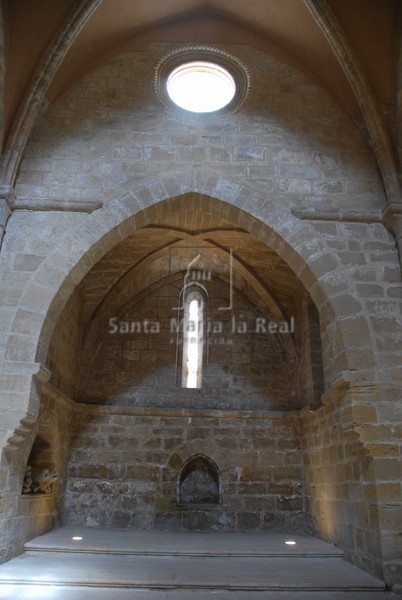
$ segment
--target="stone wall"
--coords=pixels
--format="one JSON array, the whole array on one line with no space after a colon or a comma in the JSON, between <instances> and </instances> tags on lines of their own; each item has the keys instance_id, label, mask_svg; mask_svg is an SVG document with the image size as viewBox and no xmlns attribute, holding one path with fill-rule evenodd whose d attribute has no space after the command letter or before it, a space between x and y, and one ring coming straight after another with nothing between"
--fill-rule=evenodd
<instances>
[{"instance_id":1,"label":"stone wall","mask_svg":"<svg viewBox=\"0 0 402 600\"><path fill-rule=\"evenodd\" d=\"M117 57L80 81L42 115L26 149L17 184L16 208L8 222L1 257L1 433L3 451L0 476L1 559L19 551L25 539L49 527L52 521L53 502L38 510L22 508L20 493L25 466L40 423L41 408L38 395L52 330L74 289L105 253L136 229L152 222L167 203L176 211L187 194L199 194L205 210L218 211L271 247L294 271L313 299L320 316L325 386L330 391L342 377L361 386L359 393L343 395L341 408L336 394L305 422L307 491L316 530L345 548L352 559L377 574L381 568L389 583L401 582L399 553L401 492L400 485L401 312L402 288L395 240L378 220L385 201L376 163L362 133L325 92L301 74L258 51L242 46L228 48L251 67L253 92L239 112L205 119L190 117L160 104L154 93L154 65L173 45L157 44L142 52ZM65 507L71 524L83 509L105 511L94 516L94 523L135 522L135 511L145 505L143 524L175 522L184 527L185 512L165 509L174 506L176 477L182 463L195 453L210 454L211 426L202 428L210 443L206 450L203 439L192 447L194 417L146 415L106 406L84 408L89 415L81 426L77 419ZM279 447L292 438L287 428L277 439L273 415L264 420L264 435L245 436L258 420L236 420L235 437L223 438L214 457L228 492L228 505L217 517L228 514L228 524L263 528L270 510L275 516L271 521L286 526L306 507L293 487L301 478L301 459L294 450ZM179 419L177 441L166 447L164 419ZM338 222L322 222L310 211L311 221L296 216L291 209L316 209ZM65 390L71 390L73 363L66 370L58 363L52 381L65 377ZM56 404L67 434L61 440L60 464L67 464L68 419ZM145 476L149 477L163 506L147 501ZM253 496L246 499L247 468L241 457L252 467ZM232 417L215 415L207 423L221 422L216 435ZM296 471L283 471L288 453L297 462ZM238 468L239 479L225 480L225 469ZM113 472L124 476L120 496ZM359 414L361 399L369 398L371 406ZM89 215L68 210L93 210L103 202L103 208ZM312 357L315 351L306 338L302 345ZM305 387L314 393L315 373ZM235 509L234 488L239 496L240 510ZM269 451L270 440L275 440L275 454ZM84 433L89 421L96 430ZM118 472L122 458L127 472ZM133 424L141 431L132 437ZM145 502L134 504L139 493ZM282 497L288 510L280 511ZM135 490L129 487L132 480L138 481ZM169 478L164 489L162 473ZM149 446L136 447L139 439ZM221 456L231 460L222 466ZM124 496L128 505L118 505Z\"/></svg>"},{"instance_id":2,"label":"stone wall","mask_svg":"<svg viewBox=\"0 0 402 600\"><path fill-rule=\"evenodd\" d=\"M369 528L368 515L368 505L364 502L363 489L370 468L369 461L362 462L353 452L351 441L345 435L342 414L342 402L333 400L312 414L308 414L304 422L305 439L306 491L315 525L324 537L335 542L348 552L361 553L364 546L368 548L361 536L366 535ZM378 550L381 546L377 538Z\"/></svg>"},{"instance_id":3,"label":"stone wall","mask_svg":"<svg viewBox=\"0 0 402 600\"><path fill-rule=\"evenodd\" d=\"M310 521L306 511L303 487L303 465L300 421L296 413L231 413L227 411L160 411L156 409L140 411L121 409L86 407L78 413L74 428L68 473L67 492L64 510L64 523L68 525L102 526L174 529L200 529L288 531L311 532ZM178 505L178 486L181 469L187 460L196 455L207 456L218 466L220 481L220 503L211 505Z\"/></svg>"},{"instance_id":4,"label":"stone wall","mask_svg":"<svg viewBox=\"0 0 402 600\"><path fill-rule=\"evenodd\" d=\"M82 79L42 115L26 148L17 183L17 195L25 204L34 205L41 201L75 205L112 199L146 179L175 170L201 164L228 176L236 176L259 187L263 192L289 205L348 210L353 197L353 209L379 208L383 205L384 195L374 160L359 130L328 95L299 72L267 55L247 46L224 46L250 68L252 82L252 92L241 110L235 113L201 116L187 113L162 104L155 93L154 82L155 67L167 53L178 48L177 44L151 44L146 52L118 56Z\"/></svg>"},{"instance_id":5,"label":"stone wall","mask_svg":"<svg viewBox=\"0 0 402 600\"><path fill-rule=\"evenodd\" d=\"M297 323L297 338L299 357L299 373L304 401L304 405L308 405L312 408L316 408L321 405L321 397L325 389L323 368L321 335L318 311L311 299L306 293L300 300L300 305Z\"/></svg>"},{"instance_id":6,"label":"stone wall","mask_svg":"<svg viewBox=\"0 0 402 600\"><path fill-rule=\"evenodd\" d=\"M302 329L303 314L293 318L292 324L281 333L271 334L268 329L269 315L237 292L233 297L234 310L222 312L219 307L228 305L229 298L225 296L229 287L212 281L204 282L210 298L206 311L204 326L204 357L201 389L182 389L182 376L183 322L178 333L176 329L183 316L174 309L179 305L178 292L164 285L151 286L138 302L120 313L117 305L115 315L106 326L101 340L96 348L90 347L82 358L83 364L78 400L87 403L154 407L248 410L289 410L302 407L304 399L300 390L296 348L289 349L289 342L298 329ZM260 328L258 319L265 319L266 326Z\"/></svg>"},{"instance_id":7,"label":"stone wall","mask_svg":"<svg viewBox=\"0 0 402 600\"><path fill-rule=\"evenodd\" d=\"M35 424L27 425L25 433L21 428L21 448L12 450L7 454L8 468L2 466L0 473L4 485L0 503L0 519L3 543L0 549L0 561L6 560L23 551L23 542L60 524L60 508L63 503L64 492L66 484L65 477L69 453L72 417L72 406L69 400L51 385L47 385L42 394L40 414ZM24 478L28 464L42 468L54 468L57 474L57 480L52 484L51 493L22 494ZM38 438L45 441L45 451L39 456L34 456L32 450Z\"/></svg>"},{"instance_id":8,"label":"stone wall","mask_svg":"<svg viewBox=\"0 0 402 600\"><path fill-rule=\"evenodd\" d=\"M323 398L325 405L315 412L304 412L304 436L306 491L314 525L321 534L344 549L346 558L387 581L391 585L400 581L400 563L395 560L399 553L401 518L400 506L401 482L401 433L402 414L397 389L390 388L385 395L380 387L344 381Z\"/></svg>"},{"instance_id":9,"label":"stone wall","mask_svg":"<svg viewBox=\"0 0 402 600\"><path fill-rule=\"evenodd\" d=\"M79 362L83 333L81 319L81 305L79 293L75 293L70 299L62 313L53 334L47 360L47 367L51 373L51 383L65 395L71 399L75 399L78 383L78 377L80 366Z\"/></svg>"}]
</instances>

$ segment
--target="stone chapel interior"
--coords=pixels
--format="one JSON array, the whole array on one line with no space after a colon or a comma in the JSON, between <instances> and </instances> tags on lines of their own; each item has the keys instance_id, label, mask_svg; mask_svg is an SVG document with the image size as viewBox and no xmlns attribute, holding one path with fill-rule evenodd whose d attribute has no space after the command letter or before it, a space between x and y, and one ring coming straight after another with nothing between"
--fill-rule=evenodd
<instances>
[{"instance_id":1,"label":"stone chapel interior","mask_svg":"<svg viewBox=\"0 0 402 600\"><path fill-rule=\"evenodd\" d=\"M0 36L0 130L2 150L0 193L1 256L0 273L0 437L0 556L2 563L21 553L25 541L59 526L185 531L283 532L316 536L339 546L349 561L398 589L402 586L401 532L402 464L402 198L401 194L402 88L401 3L396 0L59 0L2 0ZM198 71L217 64L221 78L233 83L233 97L225 107L201 113L178 107L169 96L166 84L174 69L196 61Z\"/></svg>"}]
</instances>

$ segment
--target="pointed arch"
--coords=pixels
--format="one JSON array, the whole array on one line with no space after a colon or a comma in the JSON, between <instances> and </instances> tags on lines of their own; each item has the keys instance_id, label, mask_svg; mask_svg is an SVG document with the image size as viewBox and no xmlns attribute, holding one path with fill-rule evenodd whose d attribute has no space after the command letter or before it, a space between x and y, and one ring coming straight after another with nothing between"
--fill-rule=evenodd
<instances>
[{"instance_id":1,"label":"pointed arch","mask_svg":"<svg viewBox=\"0 0 402 600\"><path fill-rule=\"evenodd\" d=\"M220 499L220 479L218 466L212 459L203 454L197 454L192 456L185 462L180 471L178 481L178 504L218 504Z\"/></svg>"},{"instance_id":2,"label":"pointed arch","mask_svg":"<svg viewBox=\"0 0 402 600\"><path fill-rule=\"evenodd\" d=\"M241 223L242 227L258 239L262 240L286 262L309 291L318 307L330 300L322 289L319 293L320 284L318 280L325 270L317 264L315 272L310 267L309 255L315 258L317 254L333 254L309 223L301 222L281 206L253 188L234 178L228 179L206 169L201 169L163 177L143 185L110 202L103 208L89 215L85 223L75 231L68 231L35 273L33 279L27 284L23 302L34 293L35 286L49 283L49 310L44 306L42 312L46 320L45 313L51 313L54 322L57 318L76 285L105 253L131 233L152 223L165 212L179 211L193 201L189 196L197 195L202 210L211 214L217 214L235 224ZM45 348L52 331L42 326L42 337ZM40 352L36 359L43 360ZM46 275L51 270L52 278Z\"/></svg>"},{"instance_id":3,"label":"pointed arch","mask_svg":"<svg viewBox=\"0 0 402 600\"><path fill-rule=\"evenodd\" d=\"M21 386L25 389L31 389L33 375L40 370L46 359L53 330L61 312L77 285L104 254L131 233L155 221L163 212L180 211L196 193L203 211L218 215L236 225L241 223L241 227L266 244L286 262L309 292L318 309L324 316L324 326L331 325L331 341L326 345L331 353L326 360L331 378L348 369L348 351L343 339L343 331L348 324L341 307L332 307L330 279L338 272L344 273L344 268L336 254L312 225L293 217L285 207L259 190L237 178L228 178L208 169L200 168L172 173L147 182L122 195L87 217L83 225L74 230L67 231L27 282L9 332L7 350L12 357L14 344L24 349L24 372L19 371L21 361L9 359L9 372L13 369L24 382ZM18 308L36 306L35 331L31 331L28 337L21 333L21 320L25 316ZM31 393L30 400L24 395L20 414L17 409L14 417L19 417L13 428L18 429L20 419L37 411L36 395ZM340 283L350 295L350 282L341 277ZM38 304L38 293L41 299Z\"/></svg>"}]
</instances>

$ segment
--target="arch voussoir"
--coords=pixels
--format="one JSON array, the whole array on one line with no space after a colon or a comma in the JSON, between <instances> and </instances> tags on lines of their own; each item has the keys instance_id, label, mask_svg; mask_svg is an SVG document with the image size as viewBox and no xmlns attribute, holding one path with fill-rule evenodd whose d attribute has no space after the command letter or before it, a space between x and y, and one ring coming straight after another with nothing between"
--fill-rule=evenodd
<instances>
[{"instance_id":1,"label":"arch voussoir","mask_svg":"<svg viewBox=\"0 0 402 600\"><path fill-rule=\"evenodd\" d=\"M201 169L172 173L150 181L148 186L144 183L105 204L103 208L93 212L75 231L68 231L55 245L54 250L44 261L26 288L21 301L21 307L36 306L40 316L31 335L37 338L36 352L32 352L32 360L44 361L53 329L62 310L77 285L102 256L130 233L152 222L162 211L179 210L180 205L186 206L196 194L200 198L201 208L232 220L268 245L290 266L314 297L315 291L320 290L320 304L330 310L331 302L326 292L325 277L329 263L334 270L339 266L334 254L310 224L300 221L269 195L237 178L229 177L203 168ZM173 205L171 193L178 193L174 198Z\"/></svg>"}]
</instances>

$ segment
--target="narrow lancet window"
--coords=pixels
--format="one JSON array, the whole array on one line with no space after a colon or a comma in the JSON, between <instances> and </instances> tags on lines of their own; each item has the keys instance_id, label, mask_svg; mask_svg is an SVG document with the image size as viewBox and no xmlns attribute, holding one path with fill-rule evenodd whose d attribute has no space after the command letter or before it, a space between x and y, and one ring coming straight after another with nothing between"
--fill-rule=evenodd
<instances>
[{"instance_id":1,"label":"narrow lancet window","mask_svg":"<svg viewBox=\"0 0 402 600\"><path fill-rule=\"evenodd\" d=\"M204 325L203 313L204 311L202 294L197 291L190 291L184 302L183 342L183 350L182 387L189 388L201 388L202 384L202 367L204 343L203 341Z\"/></svg>"}]
</instances>

